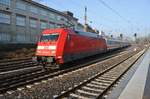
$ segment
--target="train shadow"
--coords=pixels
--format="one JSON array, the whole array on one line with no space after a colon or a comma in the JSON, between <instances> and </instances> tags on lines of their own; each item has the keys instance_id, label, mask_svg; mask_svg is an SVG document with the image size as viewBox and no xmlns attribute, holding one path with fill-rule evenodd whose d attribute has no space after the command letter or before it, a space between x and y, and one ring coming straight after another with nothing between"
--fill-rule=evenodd
<instances>
[{"instance_id":1,"label":"train shadow","mask_svg":"<svg viewBox=\"0 0 150 99\"><path fill-rule=\"evenodd\" d=\"M70 62L60 65L59 68L61 70L70 68L78 66L79 67L88 65L89 61L92 61L98 59L102 59L111 55L116 54L125 50L126 50L126 48L130 47L128 46L126 47L119 48L111 50L110 50L106 52L98 54L84 58L80 59Z\"/></svg>"}]
</instances>

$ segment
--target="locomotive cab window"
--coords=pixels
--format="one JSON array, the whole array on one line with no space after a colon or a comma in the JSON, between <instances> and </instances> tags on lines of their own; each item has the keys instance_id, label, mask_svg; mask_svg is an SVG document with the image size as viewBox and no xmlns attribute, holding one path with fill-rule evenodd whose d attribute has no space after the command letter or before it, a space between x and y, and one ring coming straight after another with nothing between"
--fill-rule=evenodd
<instances>
[{"instance_id":1,"label":"locomotive cab window","mask_svg":"<svg viewBox=\"0 0 150 99\"><path fill-rule=\"evenodd\" d=\"M52 41L57 41L59 36L59 33L54 33L50 34L43 34L41 37L40 41L45 41L43 42Z\"/></svg>"}]
</instances>

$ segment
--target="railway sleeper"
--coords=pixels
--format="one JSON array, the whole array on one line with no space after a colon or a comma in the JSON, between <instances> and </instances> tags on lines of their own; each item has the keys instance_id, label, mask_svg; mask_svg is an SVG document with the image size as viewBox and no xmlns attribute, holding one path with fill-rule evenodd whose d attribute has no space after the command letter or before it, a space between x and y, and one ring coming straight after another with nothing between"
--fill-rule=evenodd
<instances>
[{"instance_id":1,"label":"railway sleeper","mask_svg":"<svg viewBox=\"0 0 150 99\"><path fill-rule=\"evenodd\" d=\"M95 81L90 82L93 84L96 84L100 86L108 86L110 84L101 82Z\"/></svg>"},{"instance_id":2,"label":"railway sleeper","mask_svg":"<svg viewBox=\"0 0 150 99\"><path fill-rule=\"evenodd\" d=\"M93 93L83 90L79 89L75 91L75 94L88 97L91 98L97 97L99 94L93 92Z\"/></svg>"},{"instance_id":3,"label":"railway sleeper","mask_svg":"<svg viewBox=\"0 0 150 99\"><path fill-rule=\"evenodd\" d=\"M25 60L23 61L18 61L10 62L6 63L6 62L4 63L0 63L0 66L4 67L2 66L8 66L14 64L19 64L24 63L31 62L31 60Z\"/></svg>"},{"instance_id":4,"label":"railway sleeper","mask_svg":"<svg viewBox=\"0 0 150 99\"><path fill-rule=\"evenodd\" d=\"M76 93L72 93L68 96L72 99L91 99L91 98L79 95L75 94ZM65 99L69 99L67 98L69 97L65 98Z\"/></svg>"},{"instance_id":5,"label":"railway sleeper","mask_svg":"<svg viewBox=\"0 0 150 99\"><path fill-rule=\"evenodd\" d=\"M0 68L0 72L4 72L8 71L12 70L10 71L18 69L27 68L33 66L31 67L36 66L38 65L36 64L29 64L31 65L27 64L29 65L23 65L15 66L4 68Z\"/></svg>"},{"instance_id":6,"label":"railway sleeper","mask_svg":"<svg viewBox=\"0 0 150 99\"><path fill-rule=\"evenodd\" d=\"M104 90L93 88L89 87L85 86L81 88L81 89L94 92L96 93L100 93Z\"/></svg>"},{"instance_id":7,"label":"railway sleeper","mask_svg":"<svg viewBox=\"0 0 150 99\"><path fill-rule=\"evenodd\" d=\"M34 64L34 63L30 61L28 62L23 62L16 64L12 64L14 63L7 65L9 64L4 64L1 66L0 64L0 69L5 68L9 68L10 66L14 66L13 67L17 65L18 66L22 65L20 66L30 64Z\"/></svg>"},{"instance_id":8,"label":"railway sleeper","mask_svg":"<svg viewBox=\"0 0 150 99\"><path fill-rule=\"evenodd\" d=\"M112 79L116 79L116 76L106 75L102 75L101 77L103 78Z\"/></svg>"},{"instance_id":9,"label":"railway sleeper","mask_svg":"<svg viewBox=\"0 0 150 99\"><path fill-rule=\"evenodd\" d=\"M97 78L102 79L100 78L104 79L110 79L110 77L110 75L103 75ZM116 79L114 78L116 77L112 78L114 77L111 77L112 79Z\"/></svg>"},{"instance_id":10,"label":"railway sleeper","mask_svg":"<svg viewBox=\"0 0 150 99\"><path fill-rule=\"evenodd\" d=\"M30 70L27 68L26 70L22 70L21 72L21 70L19 71L17 70L16 72L14 71L10 73L9 72L3 73L0 77L0 82L3 82L4 78L5 80L10 79L21 76L25 74L36 72L41 70L41 68L34 68L31 70Z\"/></svg>"},{"instance_id":11,"label":"railway sleeper","mask_svg":"<svg viewBox=\"0 0 150 99\"><path fill-rule=\"evenodd\" d=\"M115 80L110 81L109 79L109 81L107 80L95 79L95 81L98 81L100 83L105 83L110 84Z\"/></svg>"},{"instance_id":12,"label":"railway sleeper","mask_svg":"<svg viewBox=\"0 0 150 99\"><path fill-rule=\"evenodd\" d=\"M105 75L105 76L114 77L118 76L119 73L120 75L121 71L116 73L114 73L114 70L113 72L109 72L106 74Z\"/></svg>"},{"instance_id":13,"label":"railway sleeper","mask_svg":"<svg viewBox=\"0 0 150 99\"><path fill-rule=\"evenodd\" d=\"M116 79L106 78L100 77L96 79L99 80L105 80L110 81L114 81Z\"/></svg>"},{"instance_id":14,"label":"railway sleeper","mask_svg":"<svg viewBox=\"0 0 150 99\"><path fill-rule=\"evenodd\" d=\"M24 75L10 79L9 79L5 81L1 82L1 84L0 88L10 86L8 85L12 85L18 82L24 81L29 78L31 78L32 79L35 75L35 77L39 75L41 72L42 71L39 71L35 74L30 73L29 75ZM38 75L38 73L39 73L39 74Z\"/></svg>"},{"instance_id":15,"label":"railway sleeper","mask_svg":"<svg viewBox=\"0 0 150 99\"><path fill-rule=\"evenodd\" d=\"M106 88L95 84L90 84L92 83L88 84L85 86L92 88L93 88L100 90L104 90Z\"/></svg>"}]
</instances>

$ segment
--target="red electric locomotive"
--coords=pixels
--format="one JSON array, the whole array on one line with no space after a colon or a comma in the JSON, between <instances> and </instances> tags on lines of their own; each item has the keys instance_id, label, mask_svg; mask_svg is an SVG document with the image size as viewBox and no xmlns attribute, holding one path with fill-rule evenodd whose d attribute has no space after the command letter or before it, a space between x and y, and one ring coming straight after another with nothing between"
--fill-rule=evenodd
<instances>
[{"instance_id":1,"label":"red electric locomotive","mask_svg":"<svg viewBox=\"0 0 150 99\"><path fill-rule=\"evenodd\" d=\"M36 53L36 60L44 64L61 64L82 58L100 53L105 52L107 49L107 47L105 39L101 37L94 33L77 31L71 29L65 28L60 28L56 29L45 29L42 33L40 40L38 43Z\"/></svg>"}]
</instances>

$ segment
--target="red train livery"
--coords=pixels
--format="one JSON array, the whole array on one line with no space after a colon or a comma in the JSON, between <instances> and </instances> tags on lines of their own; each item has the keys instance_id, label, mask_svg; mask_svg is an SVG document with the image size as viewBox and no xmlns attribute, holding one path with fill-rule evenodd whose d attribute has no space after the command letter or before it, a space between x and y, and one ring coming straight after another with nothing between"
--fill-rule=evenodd
<instances>
[{"instance_id":1,"label":"red train livery","mask_svg":"<svg viewBox=\"0 0 150 99\"><path fill-rule=\"evenodd\" d=\"M103 38L94 33L77 31L67 28L59 28L57 29L45 29L42 33L42 35L38 44L36 52L36 58L38 62L46 63L51 64L61 64L75 60L89 56L104 52L108 49L107 48L106 40Z\"/></svg>"}]
</instances>

